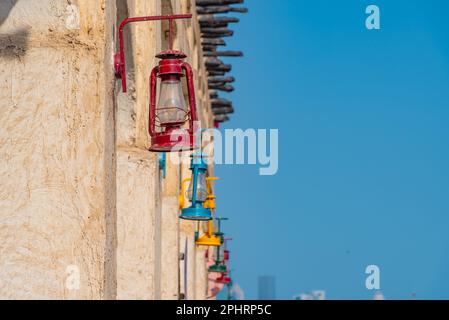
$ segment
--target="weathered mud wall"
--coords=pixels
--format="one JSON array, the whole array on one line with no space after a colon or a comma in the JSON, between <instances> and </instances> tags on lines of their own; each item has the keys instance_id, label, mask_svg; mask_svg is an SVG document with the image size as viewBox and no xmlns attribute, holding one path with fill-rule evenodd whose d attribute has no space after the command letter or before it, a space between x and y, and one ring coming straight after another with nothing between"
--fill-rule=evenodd
<instances>
[{"instance_id":1,"label":"weathered mud wall","mask_svg":"<svg viewBox=\"0 0 449 320\"><path fill-rule=\"evenodd\" d=\"M115 18L115 6L110 0L98 1L29 0L13 1L0 1L0 236L0 298L74 298L97 299L115 297L115 174L114 111L113 88L114 78L111 59ZM76 279L79 274L79 287Z\"/></svg>"},{"instance_id":2,"label":"weathered mud wall","mask_svg":"<svg viewBox=\"0 0 449 320\"><path fill-rule=\"evenodd\" d=\"M125 26L126 52L125 52L128 71L128 81L129 87L127 93L122 93L120 82L117 82L117 211L118 248L117 265L118 299L155 299L155 272L156 258L155 254L156 238L155 221L160 201L160 177L157 159L157 155L148 151L149 144L148 133L148 104L149 98L148 81L151 69L157 62L154 56L161 50L160 23L139 23ZM160 1L145 1L129 0L120 2L117 8L119 24L126 17L160 14Z\"/></svg>"},{"instance_id":3,"label":"weathered mud wall","mask_svg":"<svg viewBox=\"0 0 449 320\"><path fill-rule=\"evenodd\" d=\"M0 292L0 298L75 299L178 299L180 291L190 299L205 297L207 276L202 255L194 245L195 224L179 221L178 197L180 181L189 174L186 169L169 163L165 180L161 176L157 154L148 152L148 79L151 69L157 62L154 55L166 45L166 25L158 23L129 26L125 29L129 89L126 94L121 93L120 82L115 79L113 68L113 55L118 46L116 36L118 23L127 16L151 15L194 11L189 0L154 0L150 1L128 0L2 0L0 4ZM199 29L195 19L177 23L175 45L186 52L195 71L196 92L203 128L211 125L206 76L201 56ZM188 244L187 293L182 286L180 252L184 252L186 240Z\"/></svg>"}]
</instances>

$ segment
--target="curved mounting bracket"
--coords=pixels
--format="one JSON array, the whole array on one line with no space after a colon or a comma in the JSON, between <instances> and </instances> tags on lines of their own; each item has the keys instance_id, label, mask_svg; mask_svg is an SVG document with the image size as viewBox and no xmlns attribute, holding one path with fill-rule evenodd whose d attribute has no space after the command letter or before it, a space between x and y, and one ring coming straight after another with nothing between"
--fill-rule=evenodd
<instances>
[{"instance_id":1,"label":"curved mounting bracket","mask_svg":"<svg viewBox=\"0 0 449 320\"><path fill-rule=\"evenodd\" d=\"M188 19L192 18L192 14L181 14L179 15L150 16L127 18L122 21L119 27L119 52L114 55L114 61L115 73L117 78L121 79L122 83L122 88L123 92L127 92L126 79L126 70L125 61L123 32L124 28L127 24L137 22L169 20L169 47L172 51L173 41L173 21L180 19Z\"/></svg>"}]
</instances>

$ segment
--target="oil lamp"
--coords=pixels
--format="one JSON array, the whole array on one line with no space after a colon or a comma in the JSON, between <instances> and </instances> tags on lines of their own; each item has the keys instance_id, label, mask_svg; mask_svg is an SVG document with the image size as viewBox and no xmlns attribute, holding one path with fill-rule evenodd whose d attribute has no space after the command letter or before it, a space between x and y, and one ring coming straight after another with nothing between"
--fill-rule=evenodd
<instances>
[{"instance_id":1,"label":"oil lamp","mask_svg":"<svg viewBox=\"0 0 449 320\"><path fill-rule=\"evenodd\" d=\"M213 221L209 219L208 224L208 228L206 233L202 236L197 239L196 240L196 245L205 246L219 246L221 245L221 241L220 237L215 235L213 231Z\"/></svg>"},{"instance_id":2,"label":"oil lamp","mask_svg":"<svg viewBox=\"0 0 449 320\"><path fill-rule=\"evenodd\" d=\"M216 250L216 258L215 263L208 268L209 273L210 272L225 273L228 271L227 267L222 259L220 259L220 252L221 248L219 245Z\"/></svg>"},{"instance_id":3,"label":"oil lamp","mask_svg":"<svg viewBox=\"0 0 449 320\"><path fill-rule=\"evenodd\" d=\"M169 48L155 56L160 59L159 64L152 69L150 79L149 123L148 128L151 139L151 144L150 151L159 152L166 152L187 150L191 150L195 148L194 138L194 124L197 120L196 102L192 67L184 60L187 56L182 52L177 50L173 50L173 21L179 19L189 19L193 16L190 14L178 15L151 16L128 18L121 23L119 29L120 52L115 55L114 63L117 77L121 79L123 92L127 92L126 77L125 56L124 51L123 30L126 25L133 22L169 20ZM182 88L182 77L186 77L188 92L188 108L185 100ZM157 100L157 89L158 77L160 80L159 98ZM183 125L188 121L189 123L189 129L182 129Z\"/></svg>"},{"instance_id":4,"label":"oil lamp","mask_svg":"<svg viewBox=\"0 0 449 320\"><path fill-rule=\"evenodd\" d=\"M214 230L213 221L209 219L207 231L204 235L199 238L196 238L196 244L202 246L221 246L221 241L220 237L214 234ZM216 206L215 201L215 196L213 192L212 182L219 179L216 177L206 177L207 191L207 195L206 200L203 205L204 208L209 208L214 215Z\"/></svg>"},{"instance_id":5,"label":"oil lamp","mask_svg":"<svg viewBox=\"0 0 449 320\"><path fill-rule=\"evenodd\" d=\"M187 196L191 202L191 206L187 208L183 208L181 212L180 218L187 220L203 221L212 219L211 211L209 208L205 208L202 204L206 201L207 195L207 188L206 181L207 165L204 160L204 156L201 152L197 152L192 155L190 170L192 171L192 176L189 187L187 191Z\"/></svg>"}]
</instances>

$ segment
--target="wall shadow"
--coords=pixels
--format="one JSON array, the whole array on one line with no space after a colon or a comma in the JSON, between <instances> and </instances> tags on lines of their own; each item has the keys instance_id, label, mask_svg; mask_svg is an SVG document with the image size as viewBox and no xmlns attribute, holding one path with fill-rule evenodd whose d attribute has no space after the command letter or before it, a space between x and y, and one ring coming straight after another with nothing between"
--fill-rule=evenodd
<instances>
[{"instance_id":1,"label":"wall shadow","mask_svg":"<svg viewBox=\"0 0 449 320\"><path fill-rule=\"evenodd\" d=\"M128 24L124 29L123 35L124 37L125 57L126 61L126 65L128 81L131 87L135 84L135 65L133 53L134 48L133 47L131 28ZM117 29L121 22L125 19L129 17L128 1L116 0L117 24ZM116 53L119 49L119 42L117 37L116 46Z\"/></svg>"},{"instance_id":2,"label":"wall shadow","mask_svg":"<svg viewBox=\"0 0 449 320\"><path fill-rule=\"evenodd\" d=\"M1 1L0 2L0 27L8 17L11 11L19 0L3 0Z\"/></svg>"},{"instance_id":3,"label":"wall shadow","mask_svg":"<svg viewBox=\"0 0 449 320\"><path fill-rule=\"evenodd\" d=\"M15 32L9 33L0 33L0 56L4 57L8 59L12 59L19 58L25 55L28 48L28 41L29 31L25 28L18 28ZM10 13L19 0L0 0L0 28L8 18Z\"/></svg>"}]
</instances>

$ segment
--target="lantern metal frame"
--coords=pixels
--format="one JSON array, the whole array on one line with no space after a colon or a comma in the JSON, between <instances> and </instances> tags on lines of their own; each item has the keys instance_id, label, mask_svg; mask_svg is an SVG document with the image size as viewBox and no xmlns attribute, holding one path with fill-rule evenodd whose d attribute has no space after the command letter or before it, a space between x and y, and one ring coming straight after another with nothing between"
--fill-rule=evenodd
<instances>
[{"instance_id":1,"label":"lantern metal frame","mask_svg":"<svg viewBox=\"0 0 449 320\"><path fill-rule=\"evenodd\" d=\"M148 131L151 138L151 146L149 150L155 152L167 152L192 150L196 148L194 136L194 125L198 120L193 73L191 66L183 60L188 56L181 51L177 50L173 50L173 35L174 21L181 19L191 19L193 14L181 14L177 15L148 16L127 18L120 23L119 30L119 52L114 55L114 65L117 78L121 79L122 87L123 92L127 92L126 69L124 46L124 28L127 24L139 22L158 21L168 20L169 24L169 49L157 54L156 57L160 59L159 64L152 69L150 77L150 96L148 126ZM161 78L163 81L172 79L181 81L182 76L186 77L188 93L189 111L186 112L184 121L169 123L163 126L157 116L156 98L157 90L157 77ZM189 129L181 129L181 126L188 121L189 123Z\"/></svg>"},{"instance_id":2,"label":"lantern metal frame","mask_svg":"<svg viewBox=\"0 0 449 320\"><path fill-rule=\"evenodd\" d=\"M209 220L208 223L208 227L207 231L203 236L199 237L197 236L195 241L196 245L203 246L220 246L221 244L221 239L220 237L215 235L214 233L213 220Z\"/></svg>"},{"instance_id":3,"label":"lantern metal frame","mask_svg":"<svg viewBox=\"0 0 449 320\"><path fill-rule=\"evenodd\" d=\"M206 178L207 188L207 196L206 200L203 205L205 208L209 208L212 212L215 212L216 206L216 197L213 190L213 182L217 181L220 179L217 177L208 177Z\"/></svg>"},{"instance_id":4,"label":"lantern metal frame","mask_svg":"<svg viewBox=\"0 0 449 320\"><path fill-rule=\"evenodd\" d=\"M192 157L190 169L192 172L192 177L190 181L192 182L192 193L191 206L186 208L182 208L180 218L185 220L202 221L207 221L212 219L212 210L203 206L204 201L199 200L197 196L198 175L201 173L202 174L207 172L207 165L204 160L204 155L200 152L196 153L192 154ZM184 185L182 185L181 192L184 193L185 191Z\"/></svg>"},{"instance_id":5,"label":"lantern metal frame","mask_svg":"<svg viewBox=\"0 0 449 320\"><path fill-rule=\"evenodd\" d=\"M233 238L224 238L223 241L224 250L223 251L223 260L226 262L230 260L230 250L228 248L228 242L233 240Z\"/></svg>"}]
</instances>

